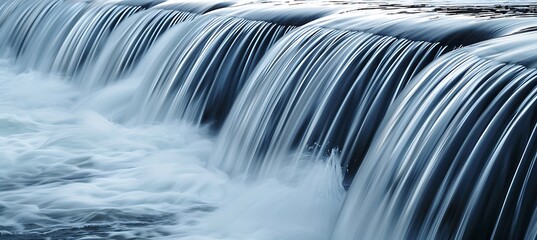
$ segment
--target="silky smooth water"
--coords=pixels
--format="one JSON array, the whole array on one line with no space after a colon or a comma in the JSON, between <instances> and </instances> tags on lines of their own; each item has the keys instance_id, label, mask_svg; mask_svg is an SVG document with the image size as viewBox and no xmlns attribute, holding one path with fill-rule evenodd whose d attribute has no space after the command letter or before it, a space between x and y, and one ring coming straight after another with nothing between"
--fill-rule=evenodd
<instances>
[{"instance_id":1,"label":"silky smooth water","mask_svg":"<svg viewBox=\"0 0 537 240\"><path fill-rule=\"evenodd\" d=\"M105 94L83 96L77 88L63 79L32 72L15 72L12 65L5 60L0 63L0 207L0 239L64 239L101 237L108 239L138 238L203 239L327 239L343 197L343 190L337 186L342 177L334 163L305 163L302 175L288 181L273 179L247 183L235 181L219 170L205 167L206 161L214 146L214 137L207 134L205 129L179 122L157 125L124 126L108 120L104 110L93 108ZM119 97L124 89L117 87L103 91L114 91ZM308 180L308 175L315 176L315 181Z\"/></svg>"},{"instance_id":2,"label":"silky smooth water","mask_svg":"<svg viewBox=\"0 0 537 240\"><path fill-rule=\"evenodd\" d=\"M537 235L537 69L537 20L528 7L518 7L518 16L500 13L507 7L489 7L490 13L452 15L438 12L431 8L307 1L258 3L243 1L135 0L8 0L0 2L0 207L0 239L214 239L277 240L436 239L535 239Z\"/></svg>"}]
</instances>

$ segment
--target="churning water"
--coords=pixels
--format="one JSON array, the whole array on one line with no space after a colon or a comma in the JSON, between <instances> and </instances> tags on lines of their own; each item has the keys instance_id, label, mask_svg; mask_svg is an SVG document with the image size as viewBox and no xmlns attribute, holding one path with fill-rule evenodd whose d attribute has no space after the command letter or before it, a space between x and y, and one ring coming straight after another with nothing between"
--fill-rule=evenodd
<instances>
[{"instance_id":1,"label":"churning water","mask_svg":"<svg viewBox=\"0 0 537 240\"><path fill-rule=\"evenodd\" d=\"M226 239L233 240L460 239L537 239L537 32L537 19L532 6L459 9L461 14L453 15L428 7L379 6L365 3L339 4L323 2L293 4L277 2L158 0L4 0L0 4L0 239Z\"/></svg>"},{"instance_id":2,"label":"churning water","mask_svg":"<svg viewBox=\"0 0 537 240\"><path fill-rule=\"evenodd\" d=\"M235 181L217 169L205 167L207 160L214 148L214 138L204 129L180 122L164 124L126 126L112 122L94 106L107 102L112 105L118 102L106 94L106 101L99 99L103 94L89 97L63 79L32 72L13 72L14 67L3 60L1 65L0 104L1 153L0 184L0 239L50 239L105 238L165 238L174 239L185 237L196 239L324 239L328 237L343 196L342 189L338 187L341 175L335 165L321 163L304 165L304 171L293 179L282 181L276 179L246 183ZM114 92L121 96L122 88L115 88Z\"/></svg>"}]
</instances>

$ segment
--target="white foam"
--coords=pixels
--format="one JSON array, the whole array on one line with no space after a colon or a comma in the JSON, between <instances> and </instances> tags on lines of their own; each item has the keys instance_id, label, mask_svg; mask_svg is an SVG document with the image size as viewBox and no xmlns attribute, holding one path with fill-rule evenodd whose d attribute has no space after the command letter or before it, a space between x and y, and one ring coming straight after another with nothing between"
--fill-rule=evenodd
<instances>
[{"instance_id":1,"label":"white foam","mask_svg":"<svg viewBox=\"0 0 537 240\"><path fill-rule=\"evenodd\" d=\"M294 178L268 179L247 183L231 179L220 170L206 168L206 161L213 148L213 138L208 131L179 122L158 125L128 126L114 122L121 114L121 107L132 98L134 86L127 80L93 94L83 93L64 80L31 72L17 73L5 61L0 63L0 234L41 234L45 236L72 236L91 239L96 237L109 238L116 236L138 238L197 239L327 239L342 200L340 170L331 163L308 164Z\"/></svg>"}]
</instances>

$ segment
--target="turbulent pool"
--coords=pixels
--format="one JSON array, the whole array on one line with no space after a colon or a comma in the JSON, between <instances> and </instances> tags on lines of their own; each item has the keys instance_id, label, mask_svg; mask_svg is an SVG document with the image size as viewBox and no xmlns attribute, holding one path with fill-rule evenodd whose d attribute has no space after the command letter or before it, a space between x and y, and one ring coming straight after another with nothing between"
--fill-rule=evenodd
<instances>
[{"instance_id":1,"label":"turbulent pool","mask_svg":"<svg viewBox=\"0 0 537 240\"><path fill-rule=\"evenodd\" d=\"M233 180L217 169L206 167L207 159L214 148L214 138L208 130L180 122L148 125L122 125L109 120L103 110L92 107L101 101L116 102L108 97L105 101L99 93L89 96L61 78L37 73L16 71L17 67L5 60L0 65L0 185L0 239L93 239L97 237L113 239L135 238L238 239L326 239L330 233L330 223L334 221L343 196L335 183L340 177L334 167L327 164L311 164L306 166L303 173L316 175L316 182L303 181L299 176L285 181L275 179L245 183ZM116 87L115 91L125 91Z\"/></svg>"}]
</instances>

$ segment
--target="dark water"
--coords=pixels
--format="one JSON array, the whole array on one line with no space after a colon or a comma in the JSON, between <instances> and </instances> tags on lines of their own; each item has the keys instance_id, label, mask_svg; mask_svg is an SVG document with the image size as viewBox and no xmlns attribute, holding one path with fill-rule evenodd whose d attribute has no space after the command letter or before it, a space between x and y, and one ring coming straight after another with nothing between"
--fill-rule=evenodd
<instances>
[{"instance_id":1,"label":"dark water","mask_svg":"<svg viewBox=\"0 0 537 240\"><path fill-rule=\"evenodd\" d=\"M166 1L144 0L113 1L9 0L0 2L0 234L0 239L334 239L537 239L537 77L537 18L530 14L446 14L430 6L420 8L362 3L345 4L330 2L301 3L225 1ZM470 2L447 2L460 5Z\"/></svg>"}]
</instances>

